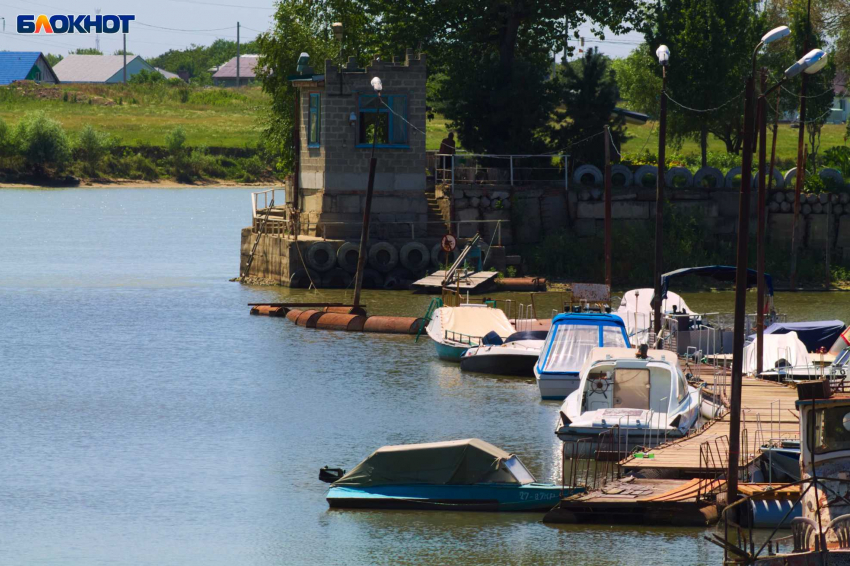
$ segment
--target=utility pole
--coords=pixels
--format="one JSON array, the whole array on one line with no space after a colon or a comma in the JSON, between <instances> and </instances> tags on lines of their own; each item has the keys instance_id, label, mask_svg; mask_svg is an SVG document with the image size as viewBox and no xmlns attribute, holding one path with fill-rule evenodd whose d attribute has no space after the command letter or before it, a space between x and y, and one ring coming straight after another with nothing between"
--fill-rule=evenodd
<instances>
[{"instance_id":1,"label":"utility pole","mask_svg":"<svg viewBox=\"0 0 850 566\"><path fill-rule=\"evenodd\" d=\"M806 161L804 156L807 82L807 74L803 73L801 81L799 122L798 147L796 170L794 205L792 223L792 245L790 265L790 285L792 290L796 289L797 265L797 256L799 244L798 227L800 208L800 197L803 186L804 172ZM807 11L806 35L804 39L804 53L808 53L809 47L809 37L811 33L811 0L808 0Z\"/></svg>"},{"instance_id":2,"label":"utility pole","mask_svg":"<svg viewBox=\"0 0 850 566\"><path fill-rule=\"evenodd\" d=\"M241 82L240 69L240 29L241 25L240 22L237 22L237 52L236 63L237 75L236 86L239 87Z\"/></svg>"},{"instance_id":3,"label":"utility pole","mask_svg":"<svg viewBox=\"0 0 850 566\"><path fill-rule=\"evenodd\" d=\"M604 173L604 211L605 217L604 221L605 235L605 282L609 291L609 295L612 285L612 219L612 198L610 152L611 139L609 126L604 126L603 135L605 142L604 156L605 160Z\"/></svg>"},{"instance_id":4,"label":"utility pole","mask_svg":"<svg viewBox=\"0 0 850 566\"><path fill-rule=\"evenodd\" d=\"M767 135L766 124L766 113L767 107L765 95L767 76L766 69L762 68L760 88L761 95L758 99L757 113L759 166L758 167L758 215L757 238L757 343L757 360L756 369L757 375L761 375L763 368L763 347L765 288L765 241L766 219L766 184L765 180ZM772 176L772 169L766 173Z\"/></svg>"},{"instance_id":5,"label":"utility pole","mask_svg":"<svg viewBox=\"0 0 850 566\"><path fill-rule=\"evenodd\" d=\"M123 35L123 82L126 86L127 80L127 43L126 45L127 36L125 32Z\"/></svg>"}]
</instances>

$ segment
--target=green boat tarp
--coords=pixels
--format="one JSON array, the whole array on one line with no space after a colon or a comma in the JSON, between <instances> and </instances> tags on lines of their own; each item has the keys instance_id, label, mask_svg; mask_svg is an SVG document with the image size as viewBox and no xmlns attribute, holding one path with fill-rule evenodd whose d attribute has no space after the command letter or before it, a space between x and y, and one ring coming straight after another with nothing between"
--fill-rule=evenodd
<instances>
[{"instance_id":1,"label":"green boat tarp","mask_svg":"<svg viewBox=\"0 0 850 566\"><path fill-rule=\"evenodd\" d=\"M332 485L365 487L407 484L452 485L469 485L479 483L526 483L517 479L508 468L515 468L516 458L499 448L479 439L466 439L461 440L431 443L389 446L381 447Z\"/></svg>"}]
</instances>

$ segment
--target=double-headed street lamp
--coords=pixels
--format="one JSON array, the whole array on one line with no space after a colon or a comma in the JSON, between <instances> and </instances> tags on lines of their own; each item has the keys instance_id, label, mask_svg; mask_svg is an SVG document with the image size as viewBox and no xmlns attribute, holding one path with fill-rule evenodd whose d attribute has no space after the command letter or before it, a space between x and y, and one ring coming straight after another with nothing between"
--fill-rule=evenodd
<instances>
[{"instance_id":1,"label":"double-headed street lamp","mask_svg":"<svg viewBox=\"0 0 850 566\"><path fill-rule=\"evenodd\" d=\"M746 306L750 188L752 183L753 133L754 126L753 113L754 84L757 54L762 47L788 36L791 31L785 26L780 26L765 34L753 52L751 72L746 84L745 96L743 149L737 242L736 286L733 342L733 356L730 398L729 470L727 477L727 501L732 504L737 498L737 472L740 447L740 421L745 310ZM826 64L825 54L819 50L813 50L787 69L782 80L759 97L760 112L760 130L764 132L766 96L786 81L802 72L815 73ZM759 261L758 283L763 302L763 267L764 179L765 143L763 134L760 146L759 185L759 224ZM763 305L759 304L759 316L763 316ZM761 352L756 355L761 361ZM761 333L760 324L757 330Z\"/></svg>"},{"instance_id":2,"label":"double-headed street lamp","mask_svg":"<svg viewBox=\"0 0 850 566\"><path fill-rule=\"evenodd\" d=\"M653 331L657 342L661 327L661 277L663 266L662 234L663 230L663 206L666 160L666 130L667 100L666 94L667 80L667 69L669 65L670 49L665 45L660 45L656 51L656 55L662 68L662 87L660 99L658 160L657 165L656 184L655 253L653 309ZM656 343L654 347L660 347Z\"/></svg>"}]
</instances>

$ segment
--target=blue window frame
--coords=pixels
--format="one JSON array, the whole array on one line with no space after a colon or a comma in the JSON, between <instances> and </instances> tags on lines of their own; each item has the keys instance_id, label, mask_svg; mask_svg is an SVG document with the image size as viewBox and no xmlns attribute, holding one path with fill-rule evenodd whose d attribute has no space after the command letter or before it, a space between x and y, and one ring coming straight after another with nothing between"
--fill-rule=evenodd
<instances>
[{"instance_id":1,"label":"blue window frame","mask_svg":"<svg viewBox=\"0 0 850 566\"><path fill-rule=\"evenodd\" d=\"M409 148L407 115L407 95L386 95L379 97L373 94L361 94L358 98L358 147L368 147L372 145L375 133L375 128L377 127L376 147Z\"/></svg>"},{"instance_id":2,"label":"blue window frame","mask_svg":"<svg viewBox=\"0 0 850 566\"><path fill-rule=\"evenodd\" d=\"M321 93L310 93L309 98L308 138L308 147L320 147L321 115Z\"/></svg>"}]
</instances>

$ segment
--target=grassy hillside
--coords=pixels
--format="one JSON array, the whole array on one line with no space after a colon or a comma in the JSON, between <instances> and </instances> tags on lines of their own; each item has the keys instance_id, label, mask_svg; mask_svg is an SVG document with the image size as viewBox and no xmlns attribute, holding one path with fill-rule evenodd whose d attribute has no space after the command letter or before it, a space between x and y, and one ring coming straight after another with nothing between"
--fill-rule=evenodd
<instances>
[{"instance_id":1,"label":"grassy hillside","mask_svg":"<svg viewBox=\"0 0 850 566\"><path fill-rule=\"evenodd\" d=\"M26 112L41 110L60 122L69 134L76 135L86 124L114 136L120 145L164 145L166 135L177 126L183 126L187 135L187 145L194 146L242 147L258 143L260 132L260 117L267 98L258 87L243 87L238 90L209 87L197 88L177 87L163 83L150 85L35 85L29 84L0 87L0 117L13 127Z\"/></svg>"}]
</instances>

